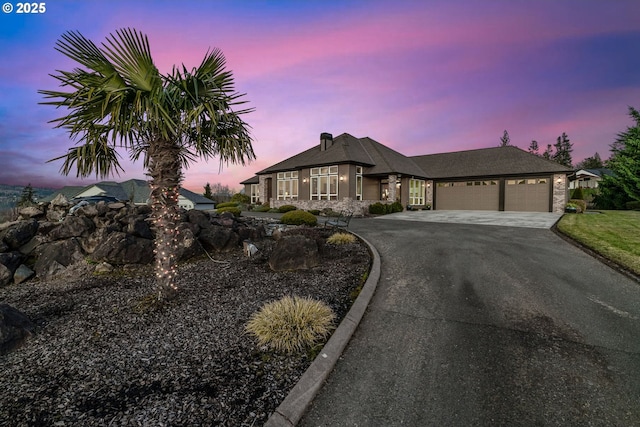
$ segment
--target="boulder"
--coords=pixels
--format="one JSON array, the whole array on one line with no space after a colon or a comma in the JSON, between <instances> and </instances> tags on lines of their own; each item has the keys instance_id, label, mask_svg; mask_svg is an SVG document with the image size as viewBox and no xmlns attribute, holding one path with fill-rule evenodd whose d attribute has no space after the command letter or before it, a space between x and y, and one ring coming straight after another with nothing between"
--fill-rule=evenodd
<instances>
[{"instance_id":1,"label":"boulder","mask_svg":"<svg viewBox=\"0 0 640 427\"><path fill-rule=\"evenodd\" d=\"M104 227L100 227L88 236L80 239L80 243L83 251L88 254L92 254L96 250L99 245L107 240L109 234L113 232L113 230Z\"/></svg>"},{"instance_id":2,"label":"boulder","mask_svg":"<svg viewBox=\"0 0 640 427\"><path fill-rule=\"evenodd\" d=\"M52 199L50 203L50 207L65 207L63 208L69 207L70 204L68 200L64 195L60 194L59 194L54 198Z\"/></svg>"},{"instance_id":3,"label":"boulder","mask_svg":"<svg viewBox=\"0 0 640 427\"><path fill-rule=\"evenodd\" d=\"M269 258L269 265L273 271L302 270L311 268L317 266L320 262L318 246L315 240L306 237L301 235L294 235L281 238L276 244Z\"/></svg>"},{"instance_id":4,"label":"boulder","mask_svg":"<svg viewBox=\"0 0 640 427\"><path fill-rule=\"evenodd\" d=\"M15 272L13 276L14 285L15 284L19 284L29 279L35 275L35 272L28 267L23 264L21 264Z\"/></svg>"},{"instance_id":5,"label":"boulder","mask_svg":"<svg viewBox=\"0 0 640 427\"><path fill-rule=\"evenodd\" d=\"M24 245L19 248L19 250L22 254L27 255L31 254L38 246L46 242L48 242L47 241L44 236L40 235L36 235Z\"/></svg>"},{"instance_id":6,"label":"boulder","mask_svg":"<svg viewBox=\"0 0 640 427\"><path fill-rule=\"evenodd\" d=\"M85 216L89 218L91 218L95 217L99 215L99 212L97 207L96 204L87 204L77 209L74 214L78 216Z\"/></svg>"},{"instance_id":7,"label":"boulder","mask_svg":"<svg viewBox=\"0 0 640 427\"><path fill-rule=\"evenodd\" d=\"M11 251L13 252L0 253L0 264L5 266L11 273L13 275L22 262L23 262L24 258L23 254L17 251Z\"/></svg>"},{"instance_id":8,"label":"boulder","mask_svg":"<svg viewBox=\"0 0 640 427\"><path fill-rule=\"evenodd\" d=\"M179 232L177 241L178 245L178 249L177 260L184 260L203 254L203 248L195 235L189 226L186 225L189 223L183 223L179 228Z\"/></svg>"},{"instance_id":9,"label":"boulder","mask_svg":"<svg viewBox=\"0 0 640 427\"><path fill-rule=\"evenodd\" d=\"M11 249L4 243L5 242L0 239L0 253L9 251Z\"/></svg>"},{"instance_id":10,"label":"boulder","mask_svg":"<svg viewBox=\"0 0 640 427\"><path fill-rule=\"evenodd\" d=\"M0 286L4 286L10 283L12 279L13 275L11 271L7 267L2 264L0 264Z\"/></svg>"},{"instance_id":11,"label":"boulder","mask_svg":"<svg viewBox=\"0 0 640 427\"><path fill-rule=\"evenodd\" d=\"M49 233L50 238L53 240L59 240L88 235L90 233L95 229L95 225L91 219L83 216L75 216L71 215L66 217L60 225Z\"/></svg>"},{"instance_id":12,"label":"boulder","mask_svg":"<svg viewBox=\"0 0 640 427\"><path fill-rule=\"evenodd\" d=\"M99 274L106 274L112 272L115 268L110 264L106 262L101 262L95 267L94 272L94 273Z\"/></svg>"},{"instance_id":13,"label":"boulder","mask_svg":"<svg viewBox=\"0 0 640 427\"><path fill-rule=\"evenodd\" d=\"M2 232L2 239L9 248L13 249L17 249L27 243L37 233L39 225L38 221L34 219L23 221L18 221Z\"/></svg>"},{"instance_id":14,"label":"boulder","mask_svg":"<svg viewBox=\"0 0 640 427\"><path fill-rule=\"evenodd\" d=\"M33 206L29 206L19 210L19 216L24 219L28 219L35 218L41 216L45 215L44 214L43 210L42 210L37 207Z\"/></svg>"},{"instance_id":15,"label":"boulder","mask_svg":"<svg viewBox=\"0 0 640 427\"><path fill-rule=\"evenodd\" d=\"M64 208L60 208L52 207L50 206L46 213L46 217L48 221L56 222L60 222L67 214L68 209Z\"/></svg>"},{"instance_id":16,"label":"boulder","mask_svg":"<svg viewBox=\"0 0 640 427\"><path fill-rule=\"evenodd\" d=\"M136 217L132 217L129 221L126 227L126 232L135 236L140 237L147 239L153 239L154 237L148 222L141 216Z\"/></svg>"},{"instance_id":17,"label":"boulder","mask_svg":"<svg viewBox=\"0 0 640 427\"><path fill-rule=\"evenodd\" d=\"M199 235L198 239L206 250L223 251L228 251L239 246L240 242L240 239L238 235L230 229L221 227L213 227L202 230Z\"/></svg>"},{"instance_id":18,"label":"boulder","mask_svg":"<svg viewBox=\"0 0 640 427\"><path fill-rule=\"evenodd\" d=\"M37 254L37 260L35 264L35 270L38 277L43 278L48 278L56 275L70 265L83 260L84 258L79 239L75 238L65 240L52 242L41 245L36 252Z\"/></svg>"},{"instance_id":19,"label":"boulder","mask_svg":"<svg viewBox=\"0 0 640 427\"><path fill-rule=\"evenodd\" d=\"M109 234L107 239L100 244L93 253L91 258L96 261L109 263L113 265L134 264L148 264L154 259L153 246L153 241L149 239L145 239L121 232L114 232Z\"/></svg>"},{"instance_id":20,"label":"boulder","mask_svg":"<svg viewBox=\"0 0 640 427\"><path fill-rule=\"evenodd\" d=\"M25 340L32 336L35 332L35 326L25 314L12 307L7 304L0 304L0 354L5 354L23 344Z\"/></svg>"},{"instance_id":21,"label":"boulder","mask_svg":"<svg viewBox=\"0 0 640 427\"><path fill-rule=\"evenodd\" d=\"M202 229L211 227L211 222L208 214L202 211L194 209L192 209L186 212L187 219L190 223L198 225Z\"/></svg>"}]
</instances>

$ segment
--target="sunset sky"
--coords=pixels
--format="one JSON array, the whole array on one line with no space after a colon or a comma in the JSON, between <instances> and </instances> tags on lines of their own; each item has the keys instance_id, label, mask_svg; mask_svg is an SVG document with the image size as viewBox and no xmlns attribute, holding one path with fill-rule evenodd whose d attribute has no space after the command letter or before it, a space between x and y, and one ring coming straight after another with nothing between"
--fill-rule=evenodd
<instances>
[{"instance_id":1,"label":"sunset sky","mask_svg":"<svg viewBox=\"0 0 640 427\"><path fill-rule=\"evenodd\" d=\"M46 1L43 14L16 14L17 2L9 1L15 10L0 15L0 184L27 185L56 188L65 185L85 185L97 181L95 177L83 180L59 175L60 162L45 162L64 153L74 144L63 131L47 123L65 112L42 104L37 89L57 89L56 81L48 75L58 70L70 70L76 65L54 49L55 42L65 31L76 30L100 45L111 31L130 26L147 33L156 65L164 74L175 64L197 67L209 48L218 47L224 52L238 89L256 110L244 118L251 126L257 160L245 167L228 165L219 173L219 161L199 162L186 171L184 187L200 193L205 183L219 183L240 190L239 182L252 176L255 172L318 144L320 132L370 137L408 156L497 146L505 128L510 133L511 143L525 149L534 138L543 149L565 131L574 144L573 163L598 152L604 160L617 133L629 126L628 106L640 107L640 1L600 0L419 0L193 1L120 1L116 0ZM131 164L125 152L122 163L127 173L113 179L146 178L141 164Z\"/></svg>"}]
</instances>

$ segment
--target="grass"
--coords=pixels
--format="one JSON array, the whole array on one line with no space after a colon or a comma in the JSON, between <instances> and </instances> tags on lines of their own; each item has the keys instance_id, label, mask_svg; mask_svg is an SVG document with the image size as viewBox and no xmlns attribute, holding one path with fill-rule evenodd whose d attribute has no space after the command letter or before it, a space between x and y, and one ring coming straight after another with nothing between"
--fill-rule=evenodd
<instances>
[{"instance_id":1,"label":"grass","mask_svg":"<svg viewBox=\"0 0 640 427\"><path fill-rule=\"evenodd\" d=\"M559 231L598 253L635 273L640 275L640 211L599 211L601 214L565 214L558 224Z\"/></svg>"},{"instance_id":2,"label":"grass","mask_svg":"<svg viewBox=\"0 0 640 427\"><path fill-rule=\"evenodd\" d=\"M285 296L281 299L264 305L258 312L254 314L246 326L246 331L255 336L261 346L268 346L277 351L292 353L311 347L318 343L330 333L334 327L335 314L327 305L320 301L305 298Z\"/></svg>"}]
</instances>

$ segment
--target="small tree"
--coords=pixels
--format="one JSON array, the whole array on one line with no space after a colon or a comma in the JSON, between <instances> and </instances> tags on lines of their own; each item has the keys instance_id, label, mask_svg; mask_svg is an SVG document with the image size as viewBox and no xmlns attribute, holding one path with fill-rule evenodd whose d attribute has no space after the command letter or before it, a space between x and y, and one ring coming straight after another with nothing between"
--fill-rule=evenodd
<instances>
[{"instance_id":1,"label":"small tree","mask_svg":"<svg viewBox=\"0 0 640 427\"><path fill-rule=\"evenodd\" d=\"M528 151L528 152L532 154L539 155L538 150L539 152L539 148L538 143L536 140L532 140L529 146Z\"/></svg>"},{"instance_id":2,"label":"small tree","mask_svg":"<svg viewBox=\"0 0 640 427\"><path fill-rule=\"evenodd\" d=\"M33 186L29 183L23 190L21 196L21 197L17 204L17 207L23 207L33 205L35 204Z\"/></svg>"},{"instance_id":3,"label":"small tree","mask_svg":"<svg viewBox=\"0 0 640 427\"><path fill-rule=\"evenodd\" d=\"M503 136L500 139L500 146L502 147L509 146L510 144L510 137L507 130L504 130Z\"/></svg>"},{"instance_id":4,"label":"small tree","mask_svg":"<svg viewBox=\"0 0 640 427\"><path fill-rule=\"evenodd\" d=\"M604 164L599 154L596 152L594 156L585 158L582 162L575 165L576 169L599 169L604 167Z\"/></svg>"},{"instance_id":5,"label":"small tree","mask_svg":"<svg viewBox=\"0 0 640 427\"><path fill-rule=\"evenodd\" d=\"M573 145L570 141L566 133L563 132L561 136L558 137L555 146L555 152L550 158L560 164L570 168L572 167L572 159L571 154Z\"/></svg>"},{"instance_id":6,"label":"small tree","mask_svg":"<svg viewBox=\"0 0 640 427\"><path fill-rule=\"evenodd\" d=\"M209 185L208 181L204 187L205 192L204 190L203 196L208 199L213 200L213 195L212 193L210 183Z\"/></svg>"},{"instance_id":7,"label":"small tree","mask_svg":"<svg viewBox=\"0 0 640 427\"><path fill-rule=\"evenodd\" d=\"M551 144L548 144L546 149L544 153L543 152L542 157L548 160L551 160L553 151L552 146Z\"/></svg>"}]
</instances>

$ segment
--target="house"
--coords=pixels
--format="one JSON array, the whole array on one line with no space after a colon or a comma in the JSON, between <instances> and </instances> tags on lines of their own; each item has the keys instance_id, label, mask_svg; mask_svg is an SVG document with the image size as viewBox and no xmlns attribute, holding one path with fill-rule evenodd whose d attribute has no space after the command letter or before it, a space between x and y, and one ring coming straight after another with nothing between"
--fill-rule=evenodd
<instances>
[{"instance_id":1,"label":"house","mask_svg":"<svg viewBox=\"0 0 640 427\"><path fill-rule=\"evenodd\" d=\"M133 179L119 183L114 181L103 181L83 187L71 186L64 187L46 198L44 201L50 201L59 194L63 194L68 199L101 195L115 197L121 201L130 202L136 205L144 205L149 203L150 189L147 181L136 179ZM215 202L181 187L178 202L179 206L187 210L193 209L200 210L209 210L215 208Z\"/></svg>"},{"instance_id":2,"label":"house","mask_svg":"<svg viewBox=\"0 0 640 427\"><path fill-rule=\"evenodd\" d=\"M512 146L408 157L368 137L360 138L344 133L334 139L330 133L321 133L320 144L260 171L253 177L242 182L254 203L268 201L273 208L285 204L293 204L302 209L319 209L350 210L359 214L365 213L371 203L400 201L404 205L437 209L496 210L562 212L568 198L567 177L573 170Z\"/></svg>"},{"instance_id":3,"label":"house","mask_svg":"<svg viewBox=\"0 0 640 427\"><path fill-rule=\"evenodd\" d=\"M614 174L610 169L603 168L598 169L581 169L577 171L573 174L569 176L570 183L569 185L570 189L581 188L597 188L600 182L604 176Z\"/></svg>"}]
</instances>

